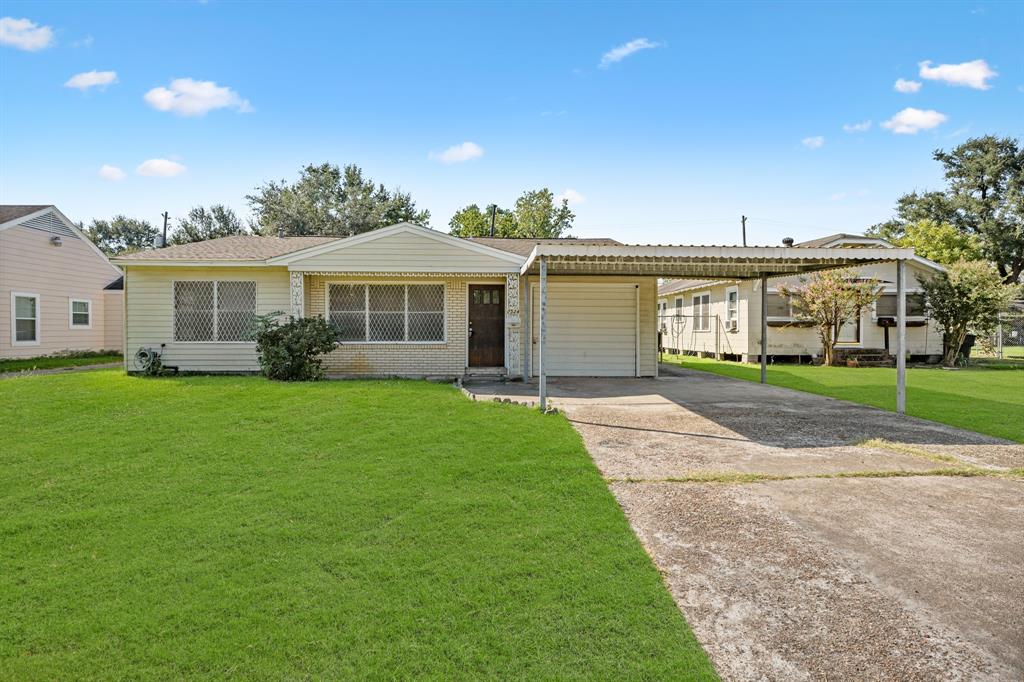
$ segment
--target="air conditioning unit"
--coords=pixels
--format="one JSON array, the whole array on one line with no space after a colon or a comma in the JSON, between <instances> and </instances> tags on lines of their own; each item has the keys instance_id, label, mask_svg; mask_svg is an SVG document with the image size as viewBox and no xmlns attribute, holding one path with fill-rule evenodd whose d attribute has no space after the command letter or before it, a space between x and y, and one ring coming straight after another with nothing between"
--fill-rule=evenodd
<instances>
[{"instance_id":1,"label":"air conditioning unit","mask_svg":"<svg viewBox=\"0 0 1024 682\"><path fill-rule=\"evenodd\" d=\"M737 320L728 320L725 325L727 331L734 332L738 331L738 324Z\"/></svg>"}]
</instances>

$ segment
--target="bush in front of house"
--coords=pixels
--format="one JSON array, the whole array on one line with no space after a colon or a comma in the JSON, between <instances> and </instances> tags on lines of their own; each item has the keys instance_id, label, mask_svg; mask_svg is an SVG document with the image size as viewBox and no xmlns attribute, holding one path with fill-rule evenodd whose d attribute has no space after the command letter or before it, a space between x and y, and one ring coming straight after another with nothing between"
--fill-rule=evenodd
<instances>
[{"instance_id":1,"label":"bush in front of house","mask_svg":"<svg viewBox=\"0 0 1024 682\"><path fill-rule=\"evenodd\" d=\"M288 318L287 322L281 323L283 312L257 317L255 334L256 348L262 372L269 379L283 381L311 381L323 378L323 371L319 357L333 350L335 343L335 332L323 318Z\"/></svg>"}]
</instances>

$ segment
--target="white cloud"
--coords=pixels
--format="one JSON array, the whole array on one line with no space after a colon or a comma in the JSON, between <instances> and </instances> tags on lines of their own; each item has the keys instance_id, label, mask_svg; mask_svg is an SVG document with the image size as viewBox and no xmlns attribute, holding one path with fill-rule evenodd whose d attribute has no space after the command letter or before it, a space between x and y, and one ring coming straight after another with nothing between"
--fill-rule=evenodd
<instances>
[{"instance_id":1,"label":"white cloud","mask_svg":"<svg viewBox=\"0 0 1024 682\"><path fill-rule=\"evenodd\" d=\"M833 194L829 197L831 201L840 201L847 198L848 194L845 192L839 192Z\"/></svg>"},{"instance_id":2,"label":"white cloud","mask_svg":"<svg viewBox=\"0 0 1024 682\"><path fill-rule=\"evenodd\" d=\"M105 164L101 166L98 172L98 176L106 180L115 181L119 181L125 178L126 176L125 172L118 167L111 165Z\"/></svg>"},{"instance_id":3,"label":"white cloud","mask_svg":"<svg viewBox=\"0 0 1024 682\"><path fill-rule=\"evenodd\" d=\"M822 136L815 136L804 138L801 142L802 145L810 149L817 149L822 147L825 142L825 138Z\"/></svg>"},{"instance_id":4,"label":"white cloud","mask_svg":"<svg viewBox=\"0 0 1024 682\"><path fill-rule=\"evenodd\" d=\"M144 100L152 107L160 111L170 111L181 116L202 116L213 110L223 108L232 108L241 113L253 111L249 101L241 98L238 93L227 87L218 86L214 81L198 81L191 78L179 78L171 81L170 86L153 88L144 95Z\"/></svg>"},{"instance_id":5,"label":"white cloud","mask_svg":"<svg viewBox=\"0 0 1024 682\"><path fill-rule=\"evenodd\" d=\"M576 190L571 188L566 188L562 193L555 197L555 201L560 204L565 199L570 206L585 203L586 197Z\"/></svg>"},{"instance_id":6,"label":"white cloud","mask_svg":"<svg viewBox=\"0 0 1024 682\"><path fill-rule=\"evenodd\" d=\"M137 167L136 173L143 176L154 177L173 177L181 174L186 171L186 166L171 160L159 159L150 159L145 161Z\"/></svg>"},{"instance_id":7,"label":"white cloud","mask_svg":"<svg viewBox=\"0 0 1024 682\"><path fill-rule=\"evenodd\" d=\"M616 47L605 53L602 57L599 66L601 68L607 68L612 64L618 62L635 53L642 50L661 47L660 43L650 41L646 38L638 38Z\"/></svg>"},{"instance_id":8,"label":"white cloud","mask_svg":"<svg viewBox=\"0 0 1024 682\"><path fill-rule=\"evenodd\" d=\"M920 131L935 128L948 119L946 115L934 110L923 110L915 108L905 108L896 114L890 119L880 125L896 134L916 134Z\"/></svg>"},{"instance_id":9,"label":"white cloud","mask_svg":"<svg viewBox=\"0 0 1024 682\"><path fill-rule=\"evenodd\" d=\"M991 69L985 60L979 59L973 61L956 64L941 64L932 68L930 61L923 61L919 63L919 76L925 79L941 81L953 86L964 86L976 89L987 90L992 86L986 81L997 76L997 72Z\"/></svg>"},{"instance_id":10,"label":"white cloud","mask_svg":"<svg viewBox=\"0 0 1024 682\"><path fill-rule=\"evenodd\" d=\"M847 133L853 133L866 132L871 128L872 122L871 120L866 120L864 121L852 124L844 124L842 127L843 131Z\"/></svg>"},{"instance_id":11,"label":"white cloud","mask_svg":"<svg viewBox=\"0 0 1024 682\"><path fill-rule=\"evenodd\" d=\"M65 87L76 88L85 91L89 88L99 86L104 89L106 86L117 82L117 74L113 71L94 71L80 73L73 76L64 84Z\"/></svg>"},{"instance_id":12,"label":"white cloud","mask_svg":"<svg viewBox=\"0 0 1024 682\"><path fill-rule=\"evenodd\" d=\"M53 29L49 26L40 26L26 18L18 19L11 17L2 17L0 21L0 44L27 51L38 51L54 45L54 36Z\"/></svg>"},{"instance_id":13,"label":"white cloud","mask_svg":"<svg viewBox=\"0 0 1024 682\"><path fill-rule=\"evenodd\" d=\"M910 94L918 92L922 86L922 82L898 78L895 82L893 87L895 91L906 94Z\"/></svg>"},{"instance_id":14,"label":"white cloud","mask_svg":"<svg viewBox=\"0 0 1024 682\"><path fill-rule=\"evenodd\" d=\"M71 47L76 48L87 48L91 47L94 43L94 37L91 35L87 35L86 37L80 40L75 41L71 43Z\"/></svg>"},{"instance_id":15,"label":"white cloud","mask_svg":"<svg viewBox=\"0 0 1024 682\"><path fill-rule=\"evenodd\" d=\"M452 146L439 153L435 152L429 153L429 158L448 164L465 162L474 159L478 158L484 155L484 149L475 143L467 141L457 145Z\"/></svg>"}]
</instances>

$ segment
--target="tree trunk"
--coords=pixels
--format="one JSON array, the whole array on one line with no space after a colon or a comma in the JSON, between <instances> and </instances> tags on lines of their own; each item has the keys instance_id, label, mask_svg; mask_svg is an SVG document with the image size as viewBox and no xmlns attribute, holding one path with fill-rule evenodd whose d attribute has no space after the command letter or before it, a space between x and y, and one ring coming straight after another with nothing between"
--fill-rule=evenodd
<instances>
[{"instance_id":1,"label":"tree trunk","mask_svg":"<svg viewBox=\"0 0 1024 682\"><path fill-rule=\"evenodd\" d=\"M962 346L966 337L967 332L967 328L957 329L955 333L949 335L949 342L947 346L944 350L943 365L946 367L955 367Z\"/></svg>"}]
</instances>

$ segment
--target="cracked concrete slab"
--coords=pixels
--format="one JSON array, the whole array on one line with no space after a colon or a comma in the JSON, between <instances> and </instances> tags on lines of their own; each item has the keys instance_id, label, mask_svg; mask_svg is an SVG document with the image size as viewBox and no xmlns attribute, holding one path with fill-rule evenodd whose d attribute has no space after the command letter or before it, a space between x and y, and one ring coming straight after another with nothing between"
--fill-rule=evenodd
<instances>
[{"instance_id":1,"label":"cracked concrete slab","mask_svg":"<svg viewBox=\"0 0 1024 682\"><path fill-rule=\"evenodd\" d=\"M1024 445L843 401L682 369L657 379L557 379L550 382L551 401L574 425L671 591L722 677L728 680L771 679L997 679L1024 679L1024 574L1024 480L926 475L928 471L976 466L996 473L1024 465ZM792 477L885 472L913 475L906 478L809 478L742 484L728 483L653 482L698 476L762 475ZM479 399L506 397L519 401L532 401L537 387L527 384L485 384L466 387Z\"/></svg>"}]
</instances>

